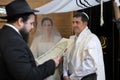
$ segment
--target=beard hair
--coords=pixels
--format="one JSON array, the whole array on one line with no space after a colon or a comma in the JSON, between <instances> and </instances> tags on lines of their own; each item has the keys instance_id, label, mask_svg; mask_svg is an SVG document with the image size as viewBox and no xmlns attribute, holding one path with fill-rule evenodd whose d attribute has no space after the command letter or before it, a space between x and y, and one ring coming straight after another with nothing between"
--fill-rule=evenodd
<instances>
[{"instance_id":1,"label":"beard hair","mask_svg":"<svg viewBox=\"0 0 120 80\"><path fill-rule=\"evenodd\" d=\"M22 35L23 39L27 44L28 42L29 34L24 26L20 31L21 35Z\"/></svg>"}]
</instances>

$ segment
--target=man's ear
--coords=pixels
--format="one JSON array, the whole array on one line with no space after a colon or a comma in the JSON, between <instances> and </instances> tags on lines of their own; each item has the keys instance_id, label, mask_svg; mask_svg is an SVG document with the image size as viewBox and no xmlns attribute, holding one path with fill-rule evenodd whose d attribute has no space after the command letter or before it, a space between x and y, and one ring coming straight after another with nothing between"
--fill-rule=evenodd
<instances>
[{"instance_id":1,"label":"man's ear","mask_svg":"<svg viewBox=\"0 0 120 80\"><path fill-rule=\"evenodd\" d=\"M87 27L88 23L88 22L84 22L84 23Z\"/></svg>"},{"instance_id":2,"label":"man's ear","mask_svg":"<svg viewBox=\"0 0 120 80\"><path fill-rule=\"evenodd\" d=\"M18 24L22 29L24 22L23 24L23 20L24 19L20 18L18 20Z\"/></svg>"}]
</instances>

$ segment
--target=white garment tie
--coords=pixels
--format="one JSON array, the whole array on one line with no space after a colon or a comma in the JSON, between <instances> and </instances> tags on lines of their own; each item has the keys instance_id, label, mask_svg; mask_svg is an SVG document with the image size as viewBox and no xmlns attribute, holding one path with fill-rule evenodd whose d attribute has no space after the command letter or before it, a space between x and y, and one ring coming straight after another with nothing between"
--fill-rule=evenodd
<instances>
[{"instance_id":1,"label":"white garment tie","mask_svg":"<svg viewBox=\"0 0 120 80\"><path fill-rule=\"evenodd\" d=\"M100 26L103 26L104 22L103 17L103 0L101 0L101 11L100 22Z\"/></svg>"}]
</instances>

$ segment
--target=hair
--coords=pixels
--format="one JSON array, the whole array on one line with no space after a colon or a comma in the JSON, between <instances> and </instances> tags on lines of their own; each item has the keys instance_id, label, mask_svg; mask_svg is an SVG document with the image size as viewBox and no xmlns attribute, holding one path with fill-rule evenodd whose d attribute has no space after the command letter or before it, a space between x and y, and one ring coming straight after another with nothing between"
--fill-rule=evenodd
<instances>
[{"instance_id":1,"label":"hair","mask_svg":"<svg viewBox=\"0 0 120 80\"><path fill-rule=\"evenodd\" d=\"M30 15L32 14L35 15L34 13L23 13L25 14L20 14L12 16L7 18L7 22L10 23L14 23L15 22L20 18L22 18L24 23L28 20Z\"/></svg>"},{"instance_id":2,"label":"hair","mask_svg":"<svg viewBox=\"0 0 120 80\"><path fill-rule=\"evenodd\" d=\"M81 17L81 20L84 22L88 22L89 20L89 19L88 15L84 12L80 12L76 14L72 17L77 17L75 18Z\"/></svg>"},{"instance_id":3,"label":"hair","mask_svg":"<svg viewBox=\"0 0 120 80\"><path fill-rule=\"evenodd\" d=\"M48 20L49 21L50 21L52 26L53 26L53 22L51 18L47 17L44 17L41 21L41 25L43 25L44 21Z\"/></svg>"}]
</instances>

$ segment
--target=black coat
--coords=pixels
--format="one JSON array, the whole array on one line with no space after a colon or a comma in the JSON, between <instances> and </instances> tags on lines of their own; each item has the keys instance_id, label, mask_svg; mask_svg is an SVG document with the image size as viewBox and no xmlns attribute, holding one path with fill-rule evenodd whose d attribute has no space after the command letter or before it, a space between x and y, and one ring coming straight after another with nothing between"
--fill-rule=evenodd
<instances>
[{"instance_id":1,"label":"black coat","mask_svg":"<svg viewBox=\"0 0 120 80\"><path fill-rule=\"evenodd\" d=\"M37 66L36 66L34 58L31 51L24 40L23 40L22 36L17 33L13 28L6 26L4 26L0 31L0 80L42 80L47 77L53 74L54 74L55 68L55 62L52 60L50 60L41 65Z\"/></svg>"}]
</instances>

